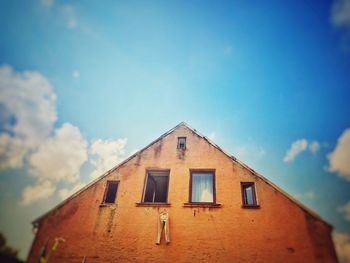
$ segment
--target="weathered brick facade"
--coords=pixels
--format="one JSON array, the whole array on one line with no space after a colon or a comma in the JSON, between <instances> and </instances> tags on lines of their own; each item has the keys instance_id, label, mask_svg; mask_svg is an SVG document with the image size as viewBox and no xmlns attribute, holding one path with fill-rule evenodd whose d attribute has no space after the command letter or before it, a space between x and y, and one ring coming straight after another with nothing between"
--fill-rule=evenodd
<instances>
[{"instance_id":1,"label":"weathered brick facade","mask_svg":"<svg viewBox=\"0 0 350 263\"><path fill-rule=\"evenodd\" d=\"M56 236L66 239L52 255L49 262L82 262L84 255L87 262L247 262L337 262L331 235L332 227L271 183L238 161L226 154L218 147L186 125L182 123L78 193L69 198L60 205L37 220L38 230L27 261L33 263L37 261L40 249L48 237L50 248ZM191 206L184 204L189 202L190 169L215 169L216 203L222 206L208 205ZM168 201L171 205L164 206L136 204L141 203L147 170L170 169L169 180ZM171 243L166 244L163 237L161 245L156 245L157 225L159 211L168 211L170 218L170 235ZM251 208L242 208L241 182L255 182L257 196L259 207ZM115 204L102 206L107 180L118 180L119 184ZM177 137L187 137L186 150L177 150Z\"/></svg>"}]
</instances>

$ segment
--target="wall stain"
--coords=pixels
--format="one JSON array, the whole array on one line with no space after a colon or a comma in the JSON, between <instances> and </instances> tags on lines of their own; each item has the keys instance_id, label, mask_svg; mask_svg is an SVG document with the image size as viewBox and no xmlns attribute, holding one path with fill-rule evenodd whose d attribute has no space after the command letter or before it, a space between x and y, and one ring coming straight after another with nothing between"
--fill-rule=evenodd
<instances>
[{"instance_id":1,"label":"wall stain","mask_svg":"<svg viewBox=\"0 0 350 263\"><path fill-rule=\"evenodd\" d=\"M141 153L138 153L136 157L136 161L135 165L138 166L140 166L141 160Z\"/></svg>"},{"instance_id":2,"label":"wall stain","mask_svg":"<svg viewBox=\"0 0 350 263\"><path fill-rule=\"evenodd\" d=\"M287 250L290 254L293 254L295 251L293 247L288 247Z\"/></svg>"},{"instance_id":3,"label":"wall stain","mask_svg":"<svg viewBox=\"0 0 350 263\"><path fill-rule=\"evenodd\" d=\"M93 233L97 233L96 232L98 229L100 224L102 209L98 209L98 212L96 220L94 227Z\"/></svg>"},{"instance_id":4,"label":"wall stain","mask_svg":"<svg viewBox=\"0 0 350 263\"><path fill-rule=\"evenodd\" d=\"M159 157L162 150L162 141L158 141L160 142L156 145L155 144L154 150L154 154L155 158Z\"/></svg>"},{"instance_id":5,"label":"wall stain","mask_svg":"<svg viewBox=\"0 0 350 263\"><path fill-rule=\"evenodd\" d=\"M107 227L107 232L111 232L113 224L113 220L115 216L116 212L116 208L114 207L110 209L110 213L108 222Z\"/></svg>"},{"instance_id":6,"label":"wall stain","mask_svg":"<svg viewBox=\"0 0 350 263\"><path fill-rule=\"evenodd\" d=\"M178 149L177 151L177 155L178 159L183 160L185 159L185 156L186 150L182 149Z\"/></svg>"}]
</instances>

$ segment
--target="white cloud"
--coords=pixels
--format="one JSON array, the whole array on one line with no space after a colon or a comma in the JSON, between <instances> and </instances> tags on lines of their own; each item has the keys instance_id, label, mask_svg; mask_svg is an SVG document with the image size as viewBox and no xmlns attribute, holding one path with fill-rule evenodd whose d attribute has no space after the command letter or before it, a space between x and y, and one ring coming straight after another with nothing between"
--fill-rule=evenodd
<instances>
[{"instance_id":1,"label":"white cloud","mask_svg":"<svg viewBox=\"0 0 350 263\"><path fill-rule=\"evenodd\" d=\"M63 188L58 191L58 194L61 200L65 199L72 195L85 186L85 184L80 182L76 184L76 185L69 189L70 188Z\"/></svg>"},{"instance_id":2,"label":"white cloud","mask_svg":"<svg viewBox=\"0 0 350 263\"><path fill-rule=\"evenodd\" d=\"M68 123L64 123L61 128L55 130L54 135L45 139L40 145L37 150L32 153L28 158L29 166L29 173L37 179L36 185L25 187L22 193L22 199L19 204L28 205L41 199L49 198L55 192L56 188L55 184L60 181L73 182L79 178L80 174L80 169L82 165L87 159L87 143L82 136L79 129ZM61 197L70 193L68 189L60 189L59 196ZM80 185L78 183L71 191Z\"/></svg>"},{"instance_id":3,"label":"white cloud","mask_svg":"<svg viewBox=\"0 0 350 263\"><path fill-rule=\"evenodd\" d=\"M332 6L332 21L335 26L342 27L346 27L350 28L350 0L335 0Z\"/></svg>"},{"instance_id":4,"label":"white cloud","mask_svg":"<svg viewBox=\"0 0 350 263\"><path fill-rule=\"evenodd\" d=\"M329 154L328 155L329 164L328 171L338 173L338 175L350 181L350 130L348 127L342 134L338 139L338 141L334 151Z\"/></svg>"},{"instance_id":5,"label":"white cloud","mask_svg":"<svg viewBox=\"0 0 350 263\"><path fill-rule=\"evenodd\" d=\"M321 149L321 143L316 140L314 140L310 142L308 140L304 139L298 139L292 143L290 148L286 151L286 153L283 159L284 162L291 162L301 153L308 150L309 151L314 155ZM327 147L326 144L323 144L322 147Z\"/></svg>"},{"instance_id":6,"label":"white cloud","mask_svg":"<svg viewBox=\"0 0 350 263\"><path fill-rule=\"evenodd\" d=\"M307 149L308 143L306 139L299 139L292 143L290 148L286 153L286 154L283 159L284 162L292 162L296 157L296 156Z\"/></svg>"},{"instance_id":7,"label":"white cloud","mask_svg":"<svg viewBox=\"0 0 350 263\"><path fill-rule=\"evenodd\" d=\"M96 178L101 175L108 170L112 168L125 158L125 147L127 143L127 138L111 140L103 140L99 139L92 142L90 149L90 153L92 157L90 161L95 168L95 170L89 175L93 178Z\"/></svg>"},{"instance_id":8,"label":"white cloud","mask_svg":"<svg viewBox=\"0 0 350 263\"><path fill-rule=\"evenodd\" d=\"M0 169L13 169L21 167L23 163L23 159L26 154L30 148L27 148L23 145L25 145L25 141L24 141L19 138L13 137L5 133L1 133L3 134L0 134Z\"/></svg>"},{"instance_id":9,"label":"white cloud","mask_svg":"<svg viewBox=\"0 0 350 263\"><path fill-rule=\"evenodd\" d=\"M350 261L350 235L347 233L335 231L333 234L333 239L335 246L336 251L338 256L339 262L340 263L349 263Z\"/></svg>"},{"instance_id":10,"label":"white cloud","mask_svg":"<svg viewBox=\"0 0 350 263\"><path fill-rule=\"evenodd\" d=\"M338 213L339 212L344 213L344 218L348 221L350 221L350 201L344 205L337 208Z\"/></svg>"},{"instance_id":11,"label":"white cloud","mask_svg":"<svg viewBox=\"0 0 350 263\"><path fill-rule=\"evenodd\" d=\"M320 143L317 141L312 141L309 145L309 149L313 155L314 154L315 154L319 151L320 147Z\"/></svg>"},{"instance_id":12,"label":"white cloud","mask_svg":"<svg viewBox=\"0 0 350 263\"><path fill-rule=\"evenodd\" d=\"M47 139L42 143L36 152L29 157L30 173L41 180L45 179L56 182L62 180L66 180L71 182L75 181L79 178L80 168L87 159L87 143L82 136L79 129L68 123L64 123L62 127L56 130L54 136Z\"/></svg>"},{"instance_id":13,"label":"white cloud","mask_svg":"<svg viewBox=\"0 0 350 263\"><path fill-rule=\"evenodd\" d=\"M0 150L0 169L14 168L18 168L22 166L24 157L41 143L42 139L48 137L52 130L53 125L57 118L55 106L56 97L50 84L44 76L37 72L31 71L26 71L22 73L16 72L9 66L2 66L0 69L0 101L1 117Z\"/></svg>"},{"instance_id":14,"label":"white cloud","mask_svg":"<svg viewBox=\"0 0 350 263\"><path fill-rule=\"evenodd\" d=\"M22 197L20 203L21 205L25 206L30 204L36 201L50 197L54 193L55 189L55 187L51 182L47 180L44 180L37 183L37 184L33 186L29 185L30 186L25 187L22 193Z\"/></svg>"},{"instance_id":15,"label":"white cloud","mask_svg":"<svg viewBox=\"0 0 350 263\"><path fill-rule=\"evenodd\" d=\"M48 80L38 72L29 71L21 72L16 72L9 66L1 66L0 72L0 169L14 169L22 167L25 160L28 161L29 173L37 179L36 183L23 188L22 197L20 204L24 205L28 205L33 202L52 196L56 188L55 184L60 181L73 182L79 178L81 165L87 160L88 155L87 150L88 146L79 129L68 123L63 124L60 128L54 130L54 124L57 118L56 109L56 96Z\"/></svg>"}]
</instances>

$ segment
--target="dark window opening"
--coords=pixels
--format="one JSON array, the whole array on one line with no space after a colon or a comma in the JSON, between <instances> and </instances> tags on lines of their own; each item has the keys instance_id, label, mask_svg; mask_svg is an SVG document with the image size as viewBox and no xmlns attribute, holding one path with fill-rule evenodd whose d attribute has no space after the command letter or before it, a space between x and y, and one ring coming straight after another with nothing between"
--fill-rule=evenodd
<instances>
[{"instance_id":1,"label":"dark window opening","mask_svg":"<svg viewBox=\"0 0 350 263\"><path fill-rule=\"evenodd\" d=\"M157 172L148 172L147 175L146 186L145 188L143 202L160 203L167 203L168 189L169 176L169 172L161 172L155 171Z\"/></svg>"},{"instance_id":2,"label":"dark window opening","mask_svg":"<svg viewBox=\"0 0 350 263\"><path fill-rule=\"evenodd\" d=\"M194 172L191 172L190 187L190 202L197 203L215 203L215 179L214 174L213 172L203 171Z\"/></svg>"},{"instance_id":3,"label":"dark window opening","mask_svg":"<svg viewBox=\"0 0 350 263\"><path fill-rule=\"evenodd\" d=\"M242 182L241 185L243 206L257 206L256 194L255 190L255 186L254 182Z\"/></svg>"},{"instance_id":4,"label":"dark window opening","mask_svg":"<svg viewBox=\"0 0 350 263\"><path fill-rule=\"evenodd\" d=\"M115 202L118 186L118 182L114 181L108 181L107 183L107 187L104 198L104 203L113 203Z\"/></svg>"},{"instance_id":5,"label":"dark window opening","mask_svg":"<svg viewBox=\"0 0 350 263\"><path fill-rule=\"evenodd\" d=\"M178 137L178 141L177 148L180 149L186 149L186 137Z\"/></svg>"}]
</instances>

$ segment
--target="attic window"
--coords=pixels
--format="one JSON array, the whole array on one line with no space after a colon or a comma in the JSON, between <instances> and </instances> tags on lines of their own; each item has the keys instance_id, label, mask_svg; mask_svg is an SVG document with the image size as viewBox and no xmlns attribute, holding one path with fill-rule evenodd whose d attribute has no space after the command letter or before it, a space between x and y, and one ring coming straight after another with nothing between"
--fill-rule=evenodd
<instances>
[{"instance_id":1,"label":"attic window","mask_svg":"<svg viewBox=\"0 0 350 263\"><path fill-rule=\"evenodd\" d=\"M107 203L105 204L111 203L115 203L116 196L118 187L118 181L107 181L107 185L106 190L104 195L104 199L103 203Z\"/></svg>"},{"instance_id":2,"label":"attic window","mask_svg":"<svg viewBox=\"0 0 350 263\"><path fill-rule=\"evenodd\" d=\"M241 182L241 186L242 196L243 207L256 207L258 206L257 201L255 187L255 183L253 182Z\"/></svg>"},{"instance_id":3,"label":"attic window","mask_svg":"<svg viewBox=\"0 0 350 263\"><path fill-rule=\"evenodd\" d=\"M148 171L147 174L143 199L143 203L167 203L168 195L169 172L170 171Z\"/></svg>"},{"instance_id":4,"label":"attic window","mask_svg":"<svg viewBox=\"0 0 350 263\"><path fill-rule=\"evenodd\" d=\"M186 149L186 137L178 137L177 149Z\"/></svg>"}]
</instances>

